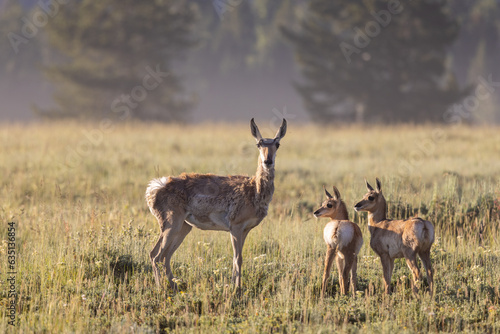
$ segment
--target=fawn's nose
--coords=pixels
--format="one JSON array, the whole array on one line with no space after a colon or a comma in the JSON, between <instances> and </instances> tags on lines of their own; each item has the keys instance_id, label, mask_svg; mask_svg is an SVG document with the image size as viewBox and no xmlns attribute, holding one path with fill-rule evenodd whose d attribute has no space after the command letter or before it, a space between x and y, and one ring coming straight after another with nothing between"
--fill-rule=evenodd
<instances>
[{"instance_id":1,"label":"fawn's nose","mask_svg":"<svg viewBox=\"0 0 500 334\"><path fill-rule=\"evenodd\" d=\"M316 217L318 217L318 216L320 212L319 208L318 210L317 210L312 214Z\"/></svg>"},{"instance_id":2,"label":"fawn's nose","mask_svg":"<svg viewBox=\"0 0 500 334\"><path fill-rule=\"evenodd\" d=\"M359 203L355 204L354 208L357 210L357 209L361 208L362 204L361 206L361 202L357 202Z\"/></svg>"}]
</instances>

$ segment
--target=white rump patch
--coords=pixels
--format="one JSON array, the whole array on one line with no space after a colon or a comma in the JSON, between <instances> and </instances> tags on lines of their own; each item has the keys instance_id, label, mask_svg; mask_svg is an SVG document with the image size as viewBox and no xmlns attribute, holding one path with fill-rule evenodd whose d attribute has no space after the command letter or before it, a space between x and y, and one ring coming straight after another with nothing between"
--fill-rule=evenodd
<instances>
[{"instance_id":1,"label":"white rump patch","mask_svg":"<svg viewBox=\"0 0 500 334\"><path fill-rule=\"evenodd\" d=\"M414 224L414 231L420 243L421 242L429 243L431 245L434 241L434 228L432 224L427 221L422 221L422 223L418 223ZM426 227L427 231L427 235L424 230ZM428 237L427 239L424 237Z\"/></svg>"},{"instance_id":2,"label":"white rump patch","mask_svg":"<svg viewBox=\"0 0 500 334\"><path fill-rule=\"evenodd\" d=\"M333 248L344 248L350 243L354 236L354 229L349 222L341 221L332 221L325 226L324 231L324 238L325 242Z\"/></svg>"},{"instance_id":3,"label":"white rump patch","mask_svg":"<svg viewBox=\"0 0 500 334\"><path fill-rule=\"evenodd\" d=\"M156 178L150 181L146 191L146 199L151 199L155 197L157 192L162 188L166 186L167 183L169 178L167 177L162 177L160 178Z\"/></svg>"}]
</instances>

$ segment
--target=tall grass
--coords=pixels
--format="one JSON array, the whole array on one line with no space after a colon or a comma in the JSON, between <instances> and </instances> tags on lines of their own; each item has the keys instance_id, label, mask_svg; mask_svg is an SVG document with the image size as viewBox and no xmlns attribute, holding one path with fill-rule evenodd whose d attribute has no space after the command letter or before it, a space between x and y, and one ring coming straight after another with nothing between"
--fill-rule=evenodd
<instances>
[{"instance_id":1,"label":"tall grass","mask_svg":"<svg viewBox=\"0 0 500 334\"><path fill-rule=\"evenodd\" d=\"M192 126L140 124L122 124L105 133L97 133L95 124L54 123L50 124L0 126L0 177L1 191L0 214L0 331L5 332L214 332L412 332L445 331L500 332L500 192L500 132L498 128L368 127L350 127L336 128L290 125L277 157L275 193L267 218L249 234L244 249L242 295L235 295L231 283L232 249L228 233L192 230L173 257L173 272L180 279L181 293L156 290L148 255L158 235L157 222L146 207L143 191L152 177L190 172L210 172L220 174L253 174L256 168L257 152L248 125L200 125ZM432 221L436 227L437 240L431 252L435 272L435 295L422 294L416 299L411 295L410 272L402 260L397 260L392 283L394 292L390 297L383 294L381 264L370 247L366 216L354 212L351 207L365 192L363 177L373 181L376 176L381 178L391 218L403 218L417 214ZM325 249L322 230L327 221L313 218L312 213L323 199L322 185L337 185L348 206L351 219L360 225L365 241L358 263L358 290L356 298L339 296L337 274L333 273L326 299L319 299ZM8 222L16 222L16 290L18 295L15 327L8 324ZM260 125L263 136L272 136L277 129ZM84 131L93 135L93 142L88 140Z\"/></svg>"}]
</instances>

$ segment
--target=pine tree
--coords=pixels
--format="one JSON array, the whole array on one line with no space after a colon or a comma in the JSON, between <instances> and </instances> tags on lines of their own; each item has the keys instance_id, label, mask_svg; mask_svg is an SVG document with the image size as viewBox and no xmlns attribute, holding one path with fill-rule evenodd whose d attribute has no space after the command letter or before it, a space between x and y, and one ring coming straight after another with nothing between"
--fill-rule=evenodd
<instances>
[{"instance_id":1,"label":"pine tree","mask_svg":"<svg viewBox=\"0 0 500 334\"><path fill-rule=\"evenodd\" d=\"M500 80L500 68L497 63L500 56L500 2L490 0L478 0L473 2L465 0L457 0L452 3L453 9L463 26L460 34L453 48L453 66L460 81L471 84L482 85L481 80L489 78L494 81ZM483 98L478 106L466 114L466 121L470 122L485 123L500 122L500 90L494 90L487 98Z\"/></svg>"},{"instance_id":2,"label":"pine tree","mask_svg":"<svg viewBox=\"0 0 500 334\"><path fill-rule=\"evenodd\" d=\"M0 36L3 36L0 40L0 80L5 81L8 83L13 83L20 79L28 77L33 74L42 57L42 46L39 38L35 38L36 32L31 30L26 26L32 23L25 23L30 21L32 12L25 9L15 0L6 0L0 7Z\"/></svg>"},{"instance_id":3,"label":"pine tree","mask_svg":"<svg viewBox=\"0 0 500 334\"><path fill-rule=\"evenodd\" d=\"M61 53L62 57L57 63L44 69L46 74L56 87L55 100L58 105L57 109L39 111L42 116L56 118L66 117L73 118L107 118L161 120L166 121L183 119L193 104L193 99L186 98L180 77L173 72L173 61L177 59L195 44L192 34L193 25L196 19L196 9L186 1L176 0L159 0L144 2L129 0L105 0L99 1L84 0L61 5L58 13L47 27L48 40L53 47Z\"/></svg>"},{"instance_id":4,"label":"pine tree","mask_svg":"<svg viewBox=\"0 0 500 334\"><path fill-rule=\"evenodd\" d=\"M229 76L239 77L243 76L267 74L274 71L287 70L293 65L288 45L283 39L279 29L280 24L293 22L294 16L293 12L300 0L285 0L281 1L261 0L248 1L244 0L195 0L203 15L197 28L197 33L200 37L201 42L199 47L191 53L192 62L198 65L195 69L197 73L202 72L206 77Z\"/></svg>"},{"instance_id":5,"label":"pine tree","mask_svg":"<svg viewBox=\"0 0 500 334\"><path fill-rule=\"evenodd\" d=\"M301 68L303 81L295 85L313 119L322 122L343 120L348 121L358 120L386 122L416 122L443 121L443 114L448 107L465 96L468 90L459 88L447 64L447 50L458 34L458 24L448 10L448 1L420 1L406 2L377 0L365 1L344 1L312 0L299 30L294 31L284 26L283 33L294 45L296 58Z\"/></svg>"}]
</instances>

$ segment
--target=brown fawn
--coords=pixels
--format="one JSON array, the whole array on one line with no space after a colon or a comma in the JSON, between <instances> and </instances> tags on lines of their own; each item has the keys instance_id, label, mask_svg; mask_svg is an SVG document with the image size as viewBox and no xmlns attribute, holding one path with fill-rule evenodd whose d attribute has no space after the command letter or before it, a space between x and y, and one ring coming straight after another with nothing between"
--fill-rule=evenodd
<instances>
[{"instance_id":1,"label":"brown fawn","mask_svg":"<svg viewBox=\"0 0 500 334\"><path fill-rule=\"evenodd\" d=\"M334 185L333 190L334 194L333 196L325 189L327 199L323 202L321 207L314 212L314 217L327 217L332 220L324 227L324 239L327 245L327 250L325 260L325 264L322 282L321 297L325 294L327 282L329 277L333 260L335 257L339 276L340 291L342 295L347 295L349 284L349 271L351 275L350 283L353 295L355 297L357 280L357 257L363 244L363 240L361 231L358 225L349 221L346 206L341 197L338 190Z\"/></svg>"},{"instance_id":2,"label":"brown fawn","mask_svg":"<svg viewBox=\"0 0 500 334\"><path fill-rule=\"evenodd\" d=\"M410 218L405 220L391 220L386 218L387 204L382 192L380 179L376 179L377 188L376 190L365 180L368 193L364 195L363 199L355 205L355 211L368 211L368 226L371 237L370 246L380 258L382 263L386 294L390 293L390 286L394 265L395 258L405 258L406 262L412 273L413 279L412 284L413 294L418 292L418 284L421 278L419 269L417 265L417 255L419 256L427 273L427 278L431 295L433 292L433 271L430 256L430 250L435 238L433 224L430 222L417 217Z\"/></svg>"}]
</instances>

